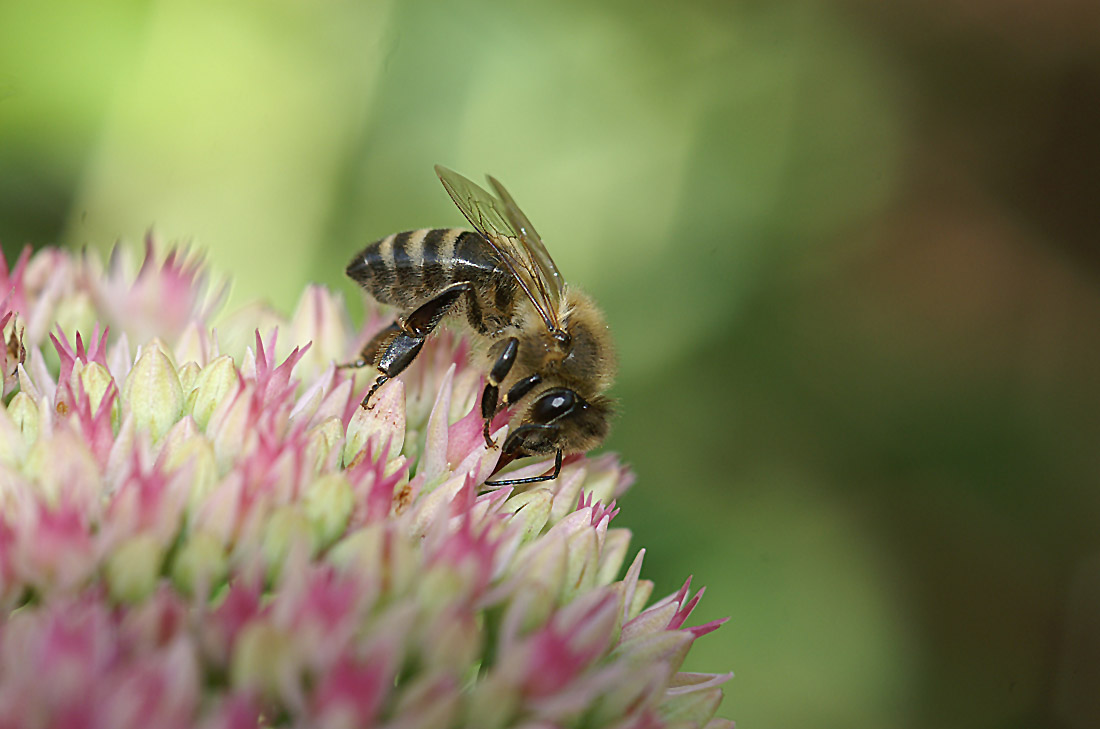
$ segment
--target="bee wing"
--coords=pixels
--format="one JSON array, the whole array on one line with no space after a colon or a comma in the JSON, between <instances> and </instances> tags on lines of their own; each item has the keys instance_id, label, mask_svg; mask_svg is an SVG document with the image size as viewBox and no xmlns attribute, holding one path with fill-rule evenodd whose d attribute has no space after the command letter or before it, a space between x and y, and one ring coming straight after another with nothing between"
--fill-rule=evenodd
<instances>
[{"instance_id":1,"label":"bee wing","mask_svg":"<svg viewBox=\"0 0 1100 729\"><path fill-rule=\"evenodd\" d=\"M475 183L450 169L437 165L435 170L452 199L473 227L484 236L499 256L507 269L519 284L549 329L559 329L560 275L540 241L537 245L559 282L547 281L543 273L545 268L527 241L527 235L513 219L509 206L519 212L506 192L506 200L498 199ZM519 213L529 230L533 231L525 216Z\"/></svg>"},{"instance_id":2,"label":"bee wing","mask_svg":"<svg viewBox=\"0 0 1100 729\"><path fill-rule=\"evenodd\" d=\"M504 204L504 214L519 234L519 240L525 251L529 260L533 262L539 274L536 282L541 284L542 294L551 304L555 310L559 310L564 284L563 278L537 232L527 217L501 183L492 176L487 177Z\"/></svg>"}]
</instances>

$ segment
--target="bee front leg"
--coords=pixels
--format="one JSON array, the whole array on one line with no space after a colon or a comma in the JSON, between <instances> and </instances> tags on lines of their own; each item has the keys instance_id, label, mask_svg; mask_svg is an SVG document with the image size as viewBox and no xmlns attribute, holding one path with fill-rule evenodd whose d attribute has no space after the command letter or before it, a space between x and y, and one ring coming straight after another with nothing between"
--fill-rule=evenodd
<instances>
[{"instance_id":1,"label":"bee front leg","mask_svg":"<svg viewBox=\"0 0 1100 729\"><path fill-rule=\"evenodd\" d=\"M515 485L519 484L538 483L556 479L560 473L563 460L563 453L560 448L556 452L554 470L550 473L538 476L521 479L508 479L497 481L486 481L484 485L493 486Z\"/></svg>"},{"instance_id":2,"label":"bee front leg","mask_svg":"<svg viewBox=\"0 0 1100 729\"><path fill-rule=\"evenodd\" d=\"M503 453L508 454L513 454L525 449L525 441L533 436L535 440L543 440L556 437L560 432L560 428L552 424L533 424L529 423L521 426L508 436L503 447ZM555 463L552 472L538 476L521 479L508 479L497 481L485 481L486 485L494 486L536 483L548 481L556 479L560 473L563 457L563 452L561 448L556 448Z\"/></svg>"},{"instance_id":3,"label":"bee front leg","mask_svg":"<svg viewBox=\"0 0 1100 729\"><path fill-rule=\"evenodd\" d=\"M418 307L406 317L395 322L373 338L363 350L358 361L347 366L363 366L367 363L373 364L380 372L361 403L365 409L370 409L369 399L385 382L398 375L411 364L419 353L426 339L461 296L472 289L470 282L459 282L447 287L431 299Z\"/></svg>"}]
</instances>

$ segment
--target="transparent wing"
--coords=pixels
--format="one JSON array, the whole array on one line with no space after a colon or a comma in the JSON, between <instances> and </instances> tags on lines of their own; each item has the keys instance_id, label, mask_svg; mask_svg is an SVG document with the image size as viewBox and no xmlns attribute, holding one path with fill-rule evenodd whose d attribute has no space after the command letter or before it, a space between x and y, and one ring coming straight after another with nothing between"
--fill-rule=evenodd
<instances>
[{"instance_id":1,"label":"transparent wing","mask_svg":"<svg viewBox=\"0 0 1100 729\"><path fill-rule=\"evenodd\" d=\"M528 242L522 224L515 223L508 205L509 195L506 200L501 200L463 176L447 168L438 165L434 168L452 199L473 227L484 236L500 257L506 268L517 281L550 330L558 329L560 324L560 275L540 241L537 246L543 253L536 254ZM548 281L543 273L544 265L538 260L543 254L558 282ZM528 229L533 231L525 216L519 212ZM510 206L518 211L513 201Z\"/></svg>"},{"instance_id":2,"label":"transparent wing","mask_svg":"<svg viewBox=\"0 0 1100 729\"><path fill-rule=\"evenodd\" d=\"M556 310L560 309L564 280L536 230L529 220L502 184L490 175L488 179L504 204L503 212L519 235L519 240L528 256L535 265L540 275L539 279L545 286L544 294Z\"/></svg>"}]
</instances>

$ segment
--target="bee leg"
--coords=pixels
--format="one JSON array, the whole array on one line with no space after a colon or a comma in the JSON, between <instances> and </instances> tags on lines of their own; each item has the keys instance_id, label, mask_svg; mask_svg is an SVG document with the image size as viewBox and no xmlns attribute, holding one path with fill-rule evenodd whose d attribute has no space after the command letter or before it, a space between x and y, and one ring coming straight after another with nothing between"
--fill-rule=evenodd
<instances>
[{"instance_id":1,"label":"bee leg","mask_svg":"<svg viewBox=\"0 0 1100 729\"><path fill-rule=\"evenodd\" d=\"M372 406L368 404L371 397L384 383L390 379L387 375L379 375L372 384L371 388L368 391L361 403L361 407L369 410Z\"/></svg>"},{"instance_id":2,"label":"bee leg","mask_svg":"<svg viewBox=\"0 0 1100 729\"><path fill-rule=\"evenodd\" d=\"M519 427L508 436L502 449L505 454L512 454L524 448L524 444L528 437L540 433L544 438L556 435L560 430L559 426L548 424L527 423ZM509 479L497 481L486 481L485 484L493 486L523 484L543 482L556 479L560 473L563 455L562 448L557 448L556 452L554 469L551 473L523 479Z\"/></svg>"},{"instance_id":3,"label":"bee leg","mask_svg":"<svg viewBox=\"0 0 1100 729\"><path fill-rule=\"evenodd\" d=\"M505 340L503 349L490 370L481 400L481 410L484 421L483 435L488 448L495 448L489 432L491 421L497 410L499 389L500 384L507 376L515 362L518 349L518 340L513 336Z\"/></svg>"},{"instance_id":4,"label":"bee leg","mask_svg":"<svg viewBox=\"0 0 1100 729\"><path fill-rule=\"evenodd\" d=\"M560 473L563 457L563 450L557 449L555 457L555 463L553 471L547 474L543 474L539 476L520 479L508 479L496 481L486 481L485 485L492 486L515 485L519 484L538 483L556 479Z\"/></svg>"},{"instance_id":5,"label":"bee leg","mask_svg":"<svg viewBox=\"0 0 1100 729\"><path fill-rule=\"evenodd\" d=\"M377 363L379 352L385 349L401 330L395 322L376 334L362 349L358 359L352 362L340 364L338 368L358 369Z\"/></svg>"},{"instance_id":6,"label":"bee leg","mask_svg":"<svg viewBox=\"0 0 1100 729\"><path fill-rule=\"evenodd\" d=\"M470 282L459 282L449 286L420 306L403 319L399 320L371 340L361 354L360 361L369 357L380 373L362 401L361 406L370 410L369 399L385 382L401 373L418 355L427 337L463 294L471 289Z\"/></svg>"},{"instance_id":7,"label":"bee leg","mask_svg":"<svg viewBox=\"0 0 1100 729\"><path fill-rule=\"evenodd\" d=\"M367 366L371 362L361 354L359 358L351 362L342 363L335 365L339 369L360 369Z\"/></svg>"},{"instance_id":8,"label":"bee leg","mask_svg":"<svg viewBox=\"0 0 1100 729\"><path fill-rule=\"evenodd\" d=\"M472 291L472 284L467 281L459 281L443 289L431 299L421 305L401 321L397 323L405 333L415 337L424 338L429 335L463 294Z\"/></svg>"},{"instance_id":9,"label":"bee leg","mask_svg":"<svg viewBox=\"0 0 1100 729\"><path fill-rule=\"evenodd\" d=\"M542 379L541 375L536 373L520 380L513 385L501 400L501 406L506 407L520 400L537 385L541 383ZM492 443L488 433L492 416L491 414L486 420L485 427L485 434L487 443Z\"/></svg>"}]
</instances>

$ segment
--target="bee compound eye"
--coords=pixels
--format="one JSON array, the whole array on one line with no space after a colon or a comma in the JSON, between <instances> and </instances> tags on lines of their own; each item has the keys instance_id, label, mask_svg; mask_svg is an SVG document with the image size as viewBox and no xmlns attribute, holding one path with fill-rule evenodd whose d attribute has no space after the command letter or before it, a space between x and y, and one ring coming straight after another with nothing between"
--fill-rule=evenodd
<instances>
[{"instance_id":1,"label":"bee compound eye","mask_svg":"<svg viewBox=\"0 0 1100 729\"><path fill-rule=\"evenodd\" d=\"M541 396L533 405L531 414L533 422L540 423L549 423L561 417L569 412L576 406L578 398L573 391L565 388L558 388L549 391Z\"/></svg>"}]
</instances>

